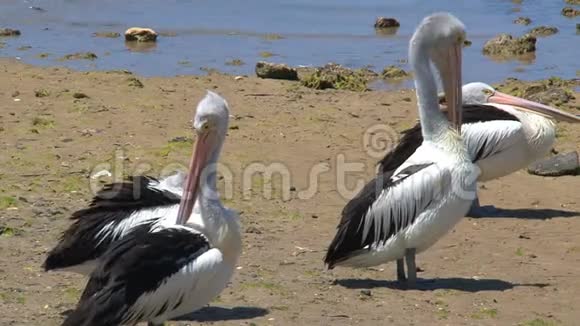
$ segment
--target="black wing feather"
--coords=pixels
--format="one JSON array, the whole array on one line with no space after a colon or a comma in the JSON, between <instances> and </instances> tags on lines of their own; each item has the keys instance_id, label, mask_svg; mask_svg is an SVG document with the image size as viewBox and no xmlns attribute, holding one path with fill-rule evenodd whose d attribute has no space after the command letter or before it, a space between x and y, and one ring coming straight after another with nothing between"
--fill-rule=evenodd
<instances>
[{"instance_id":1,"label":"black wing feather","mask_svg":"<svg viewBox=\"0 0 580 326\"><path fill-rule=\"evenodd\" d=\"M145 293L153 291L166 279L210 249L209 241L201 234L182 228L168 228L152 233L145 227L137 227L125 237L115 243L102 257L99 265L92 274L75 310L66 319L62 326L78 326L117 325L127 319L129 310L139 297ZM165 302L156 314L160 314L162 310L166 310L169 303ZM138 322L144 320L131 320L131 322ZM143 316L133 316L137 318L143 318Z\"/></svg>"},{"instance_id":2,"label":"black wing feather","mask_svg":"<svg viewBox=\"0 0 580 326\"><path fill-rule=\"evenodd\" d=\"M393 179L394 170L385 172L372 180L352 199L347 203L342 212L341 220L337 228L337 232L328 249L324 261L328 266L329 270L333 268L335 264L350 257L352 253L360 250L366 246L376 242L376 240L385 241L402 229L404 225L396 225L395 219L391 220L388 234L383 233L384 228L375 225L371 225L371 230L363 241L362 222L371 205L375 202L383 190L394 186L415 173L433 164L428 162L427 164L413 165L404 169ZM377 226L380 230L379 239L375 239L375 232L373 231ZM416 215L414 211L410 213Z\"/></svg>"},{"instance_id":3,"label":"black wing feather","mask_svg":"<svg viewBox=\"0 0 580 326\"><path fill-rule=\"evenodd\" d=\"M384 158L378 162L381 172L394 171L410 157L423 142L420 123L417 123L416 125L402 132L402 136L400 141L394 149L386 154ZM490 105L463 105L463 124L482 122L501 120L507 120L518 121L516 117L502 110ZM448 110L442 110L446 115ZM476 158L474 162L478 160Z\"/></svg>"},{"instance_id":4,"label":"black wing feather","mask_svg":"<svg viewBox=\"0 0 580 326\"><path fill-rule=\"evenodd\" d=\"M88 208L78 210L72 214L71 219L75 221L62 235L58 244L48 254L43 266L46 271L54 269L69 267L98 258L110 245L115 239L111 237L105 237L99 244L95 241L97 234L109 223L118 224L138 210L154 207L163 207L178 204L181 197L171 192L150 187L153 183L159 183L156 179L146 176L132 176L126 182L108 184L96 194Z\"/></svg>"}]
</instances>

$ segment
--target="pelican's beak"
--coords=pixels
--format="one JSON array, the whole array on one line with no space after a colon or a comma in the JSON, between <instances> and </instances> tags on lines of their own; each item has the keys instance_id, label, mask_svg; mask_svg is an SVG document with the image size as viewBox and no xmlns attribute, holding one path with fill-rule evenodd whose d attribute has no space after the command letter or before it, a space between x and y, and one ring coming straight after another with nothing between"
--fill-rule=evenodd
<instances>
[{"instance_id":1,"label":"pelican's beak","mask_svg":"<svg viewBox=\"0 0 580 326\"><path fill-rule=\"evenodd\" d=\"M461 132L462 116L462 45L458 44L450 48L447 58L448 60L446 72L442 79L443 83L445 98L448 108L448 117L451 122L453 127L459 132Z\"/></svg>"},{"instance_id":2,"label":"pelican's beak","mask_svg":"<svg viewBox=\"0 0 580 326\"><path fill-rule=\"evenodd\" d=\"M575 123L580 123L580 118L574 115L543 104L527 100L496 91L487 101L491 103L509 105L521 111L529 111L560 121Z\"/></svg>"},{"instance_id":3,"label":"pelican's beak","mask_svg":"<svg viewBox=\"0 0 580 326\"><path fill-rule=\"evenodd\" d=\"M200 181L202 174L207 163L208 155L211 148L211 138L208 131L203 131L198 134L198 140L195 145L190 164L189 171L185 184L180 204L176 223L179 225L184 225L190 217L201 186Z\"/></svg>"}]
</instances>

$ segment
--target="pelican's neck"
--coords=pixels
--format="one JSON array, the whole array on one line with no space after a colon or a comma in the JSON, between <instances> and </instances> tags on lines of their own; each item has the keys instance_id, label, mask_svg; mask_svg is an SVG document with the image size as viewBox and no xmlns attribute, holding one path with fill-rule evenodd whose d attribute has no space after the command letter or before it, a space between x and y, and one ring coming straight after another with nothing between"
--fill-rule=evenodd
<instances>
[{"instance_id":1,"label":"pelican's neck","mask_svg":"<svg viewBox=\"0 0 580 326\"><path fill-rule=\"evenodd\" d=\"M537 158L542 158L550 152L555 141L556 133L556 126L555 121L542 115L529 112L524 112L516 109L510 105L494 104L497 108L509 113L517 118L521 124L524 135L526 139L526 142L532 155Z\"/></svg>"},{"instance_id":2,"label":"pelican's neck","mask_svg":"<svg viewBox=\"0 0 580 326\"><path fill-rule=\"evenodd\" d=\"M213 208L217 206L221 207L221 203L217 189L217 166L223 143L225 137L220 135L212 149L207 159L206 163L199 181L200 183L200 191L197 200L199 204L202 215L202 218L212 219L215 215L213 214L203 214L205 209L207 213Z\"/></svg>"},{"instance_id":3,"label":"pelican's neck","mask_svg":"<svg viewBox=\"0 0 580 326\"><path fill-rule=\"evenodd\" d=\"M445 138L445 134L450 131L450 125L447 119L443 113L439 108L439 101L437 91L437 86L433 72L430 66L430 61L424 50L412 45L410 53L411 64L415 73L415 82L416 92L419 110L419 114L423 139L429 141L436 141Z\"/></svg>"},{"instance_id":4,"label":"pelican's neck","mask_svg":"<svg viewBox=\"0 0 580 326\"><path fill-rule=\"evenodd\" d=\"M237 218L231 212L222 205L216 185L217 175L217 165L223 144L224 137L220 137L208 159L204 172L200 181L201 189L197 199L199 219L192 215L190 218L196 226L209 240L211 245L222 250L224 255L233 255L232 258L236 258L238 253L241 248L241 240Z\"/></svg>"}]
</instances>

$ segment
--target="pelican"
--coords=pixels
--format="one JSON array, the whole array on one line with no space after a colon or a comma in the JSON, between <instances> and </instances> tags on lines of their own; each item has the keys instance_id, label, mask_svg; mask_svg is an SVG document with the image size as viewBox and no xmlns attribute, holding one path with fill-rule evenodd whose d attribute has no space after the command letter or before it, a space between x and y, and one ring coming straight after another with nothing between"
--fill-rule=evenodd
<instances>
[{"instance_id":1,"label":"pelican","mask_svg":"<svg viewBox=\"0 0 580 326\"><path fill-rule=\"evenodd\" d=\"M101 257L97 266L94 270L77 306L64 322L62 326L133 325L147 321L149 326L157 326L168 320L196 310L207 304L224 289L232 276L241 251L241 238L238 214L222 205L216 189L216 166L228 127L228 106L225 100L215 93L209 92L199 104L193 124L198 136L181 198L175 223L171 225L159 225L152 230L146 226L136 226L125 236L113 244ZM196 197L199 203L199 218L192 215Z\"/></svg>"},{"instance_id":2,"label":"pelican","mask_svg":"<svg viewBox=\"0 0 580 326\"><path fill-rule=\"evenodd\" d=\"M481 171L478 181L482 182L502 177L526 167L531 163L547 155L553 147L556 132L554 120L575 123L580 122L580 118L572 114L538 103L509 95L498 91L484 83L476 82L463 85L463 118L462 133L469 156L473 162L477 164ZM379 163L381 173L397 169L421 144L423 138L421 134L421 126L419 122L415 126L402 132L403 135L398 145L383 158ZM477 196L469 213L470 216L492 215L493 211L480 206ZM444 100L443 94L440 99Z\"/></svg>"},{"instance_id":3,"label":"pelican","mask_svg":"<svg viewBox=\"0 0 580 326\"><path fill-rule=\"evenodd\" d=\"M463 23L449 13L437 13L424 18L414 33L409 45L409 59L416 76L415 82L419 113L422 129L423 142L411 156L395 170L384 172L371 181L344 207L336 235L329 246L324 261L329 270L336 266L359 267L369 267L397 260L397 279L413 286L416 282L415 255L426 250L449 231L467 212L476 190L477 167L470 161L461 136L462 112L459 108L461 104L461 54L465 31ZM431 63L436 67L441 76L443 87L449 99L448 119L439 108L435 78ZM407 279L404 269L405 259L408 271Z\"/></svg>"},{"instance_id":4,"label":"pelican","mask_svg":"<svg viewBox=\"0 0 580 326\"><path fill-rule=\"evenodd\" d=\"M185 177L184 173L178 172L163 179L158 180L150 176L133 176L123 182L107 184L94 196L88 208L81 209L73 213L71 218L75 222L62 234L58 243L47 255L42 267L47 271L61 271L72 272L87 276L93 271L98 259L113 243L126 235L136 226L145 225L150 229L159 225L174 224L176 219L182 192L182 187ZM199 209L196 204L194 211L199 216Z\"/></svg>"}]
</instances>

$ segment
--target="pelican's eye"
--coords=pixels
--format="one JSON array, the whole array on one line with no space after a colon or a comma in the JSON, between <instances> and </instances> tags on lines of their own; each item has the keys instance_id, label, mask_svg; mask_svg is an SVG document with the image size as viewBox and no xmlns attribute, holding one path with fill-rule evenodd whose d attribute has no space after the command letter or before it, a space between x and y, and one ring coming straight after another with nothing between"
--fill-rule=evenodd
<instances>
[{"instance_id":1,"label":"pelican's eye","mask_svg":"<svg viewBox=\"0 0 580 326\"><path fill-rule=\"evenodd\" d=\"M491 96L493 93L493 91L488 89L484 89L483 92L486 96Z\"/></svg>"}]
</instances>

